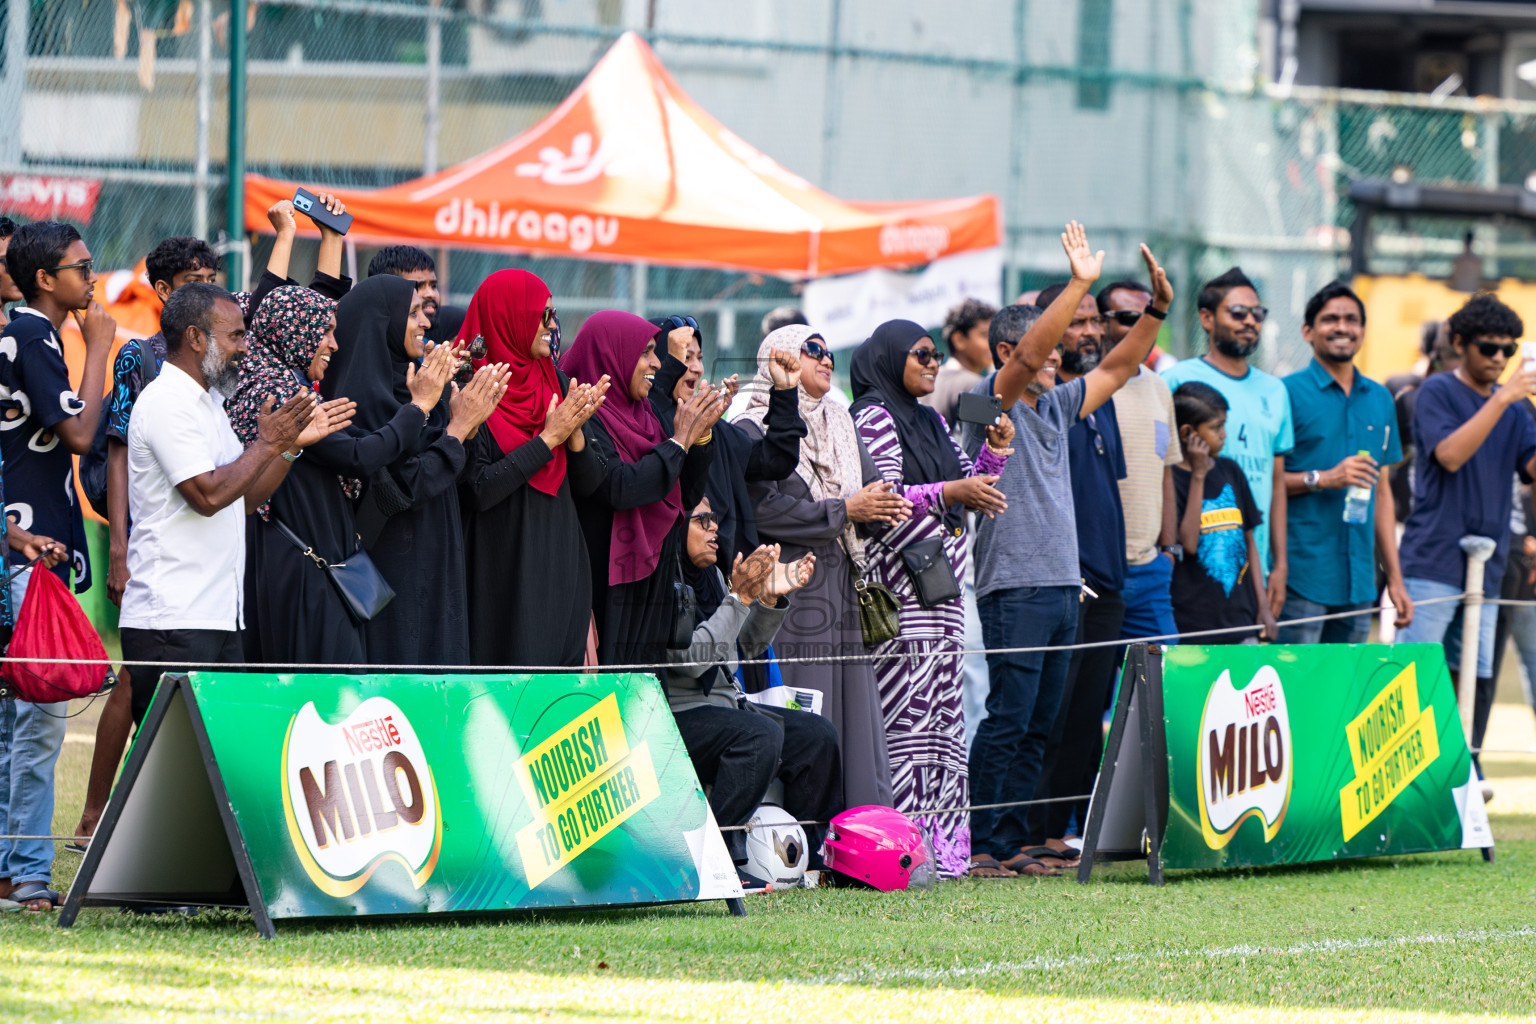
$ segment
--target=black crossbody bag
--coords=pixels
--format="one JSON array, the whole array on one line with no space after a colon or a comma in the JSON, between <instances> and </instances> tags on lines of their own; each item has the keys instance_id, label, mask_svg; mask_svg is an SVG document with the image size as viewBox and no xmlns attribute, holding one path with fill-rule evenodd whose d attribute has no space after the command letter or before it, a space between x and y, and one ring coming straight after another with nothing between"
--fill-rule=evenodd
<instances>
[{"instance_id":1,"label":"black crossbody bag","mask_svg":"<svg viewBox=\"0 0 1536 1024\"><path fill-rule=\"evenodd\" d=\"M348 610L357 621L364 622L373 619L395 597L395 593L363 548L359 548L343 562L329 562L317 554L311 546L305 543L285 524L274 516L271 520L279 532L325 573L336 588Z\"/></svg>"},{"instance_id":2,"label":"black crossbody bag","mask_svg":"<svg viewBox=\"0 0 1536 1024\"><path fill-rule=\"evenodd\" d=\"M932 537L910 543L899 549L894 549L874 537L870 542L894 551L900 556L904 570L912 584L919 604L927 610L951 602L960 596L960 587L953 568L945 554L943 537Z\"/></svg>"}]
</instances>

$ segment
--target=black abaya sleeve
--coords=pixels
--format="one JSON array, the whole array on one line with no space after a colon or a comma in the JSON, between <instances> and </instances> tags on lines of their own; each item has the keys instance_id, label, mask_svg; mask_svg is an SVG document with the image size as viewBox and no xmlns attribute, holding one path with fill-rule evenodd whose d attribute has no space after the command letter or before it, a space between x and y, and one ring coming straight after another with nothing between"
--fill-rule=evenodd
<instances>
[{"instance_id":1,"label":"black abaya sleeve","mask_svg":"<svg viewBox=\"0 0 1536 1024\"><path fill-rule=\"evenodd\" d=\"M753 442L745 463L744 476L747 481L773 481L782 480L794 471L798 463L801 440L809 433L798 411L798 387L772 390L765 420L767 429L765 434Z\"/></svg>"},{"instance_id":2,"label":"black abaya sleeve","mask_svg":"<svg viewBox=\"0 0 1536 1024\"><path fill-rule=\"evenodd\" d=\"M367 478L400 458L416 441L427 419L414 404L407 403L400 408L391 420L378 430L368 433L350 427L321 440L306 450L306 456L342 476Z\"/></svg>"},{"instance_id":3,"label":"black abaya sleeve","mask_svg":"<svg viewBox=\"0 0 1536 1024\"><path fill-rule=\"evenodd\" d=\"M553 453L538 436L533 438L507 453L503 453L489 431L483 429L465 446L467 459L462 485L465 506L471 505L478 511L488 510L506 500L527 483L532 476L552 459Z\"/></svg>"},{"instance_id":4,"label":"black abaya sleeve","mask_svg":"<svg viewBox=\"0 0 1536 1024\"><path fill-rule=\"evenodd\" d=\"M308 287L326 297L338 301L342 298L351 290L353 283L352 279L344 274L338 278L317 270Z\"/></svg>"},{"instance_id":5,"label":"black abaya sleeve","mask_svg":"<svg viewBox=\"0 0 1536 1024\"><path fill-rule=\"evenodd\" d=\"M464 446L454 437L443 434L431 445L417 454L389 466L390 475L408 499L410 508L420 508L456 484L466 465L466 452Z\"/></svg>"},{"instance_id":6,"label":"black abaya sleeve","mask_svg":"<svg viewBox=\"0 0 1536 1024\"><path fill-rule=\"evenodd\" d=\"M298 282L291 279L280 278L269 270L264 270L255 288L252 292L248 306L247 323L253 317L266 297L277 288L285 286L297 286Z\"/></svg>"},{"instance_id":7,"label":"black abaya sleeve","mask_svg":"<svg viewBox=\"0 0 1536 1024\"><path fill-rule=\"evenodd\" d=\"M714 445L722 442L713 438L709 444L695 445L689 449L683 464L681 479L681 496L684 508L690 510L696 507L705 497L709 475L709 470L714 458Z\"/></svg>"},{"instance_id":8,"label":"black abaya sleeve","mask_svg":"<svg viewBox=\"0 0 1536 1024\"><path fill-rule=\"evenodd\" d=\"M605 427L595 418L586 423L588 466L572 479L573 492L579 497L592 497L614 510L632 509L662 501L683 474L686 459L682 447L670 439L659 444L636 463L622 461ZM696 484L701 494L707 470L707 460Z\"/></svg>"}]
</instances>

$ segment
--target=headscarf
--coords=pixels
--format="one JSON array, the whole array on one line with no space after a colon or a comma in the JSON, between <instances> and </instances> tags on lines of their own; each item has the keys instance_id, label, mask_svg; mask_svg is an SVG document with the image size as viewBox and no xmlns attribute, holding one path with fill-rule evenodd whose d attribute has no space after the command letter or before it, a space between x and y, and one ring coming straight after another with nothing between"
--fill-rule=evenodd
<instances>
[{"instance_id":1,"label":"headscarf","mask_svg":"<svg viewBox=\"0 0 1536 1024\"><path fill-rule=\"evenodd\" d=\"M475 363L497 362L510 364L511 378L507 391L485 424L504 453L511 452L542 432L551 399L559 399L562 393L553 358L533 358L530 351L541 329L545 306L552 293L538 276L521 269L503 269L486 278L474 294L458 335L461 341L483 336L486 348L486 358ZM529 479L530 485L549 496L556 494L566 474L566 448L559 444L550 460Z\"/></svg>"},{"instance_id":2,"label":"headscarf","mask_svg":"<svg viewBox=\"0 0 1536 1024\"><path fill-rule=\"evenodd\" d=\"M959 480L966 474L938 412L920 403L906 388L904 376L909 351L929 334L921 325L909 320L892 320L880 325L866 341L855 350L850 365L850 377L855 397L849 412L855 415L864 408L874 405L884 408L893 420L902 448L904 483L911 485ZM963 506L951 505L945 517L952 527L963 526Z\"/></svg>"},{"instance_id":3,"label":"headscarf","mask_svg":"<svg viewBox=\"0 0 1536 1024\"><path fill-rule=\"evenodd\" d=\"M640 460L667 436L649 400L633 400L628 387L644 346L656 336L656 328L638 315L606 309L587 318L568 351L561 357L560 368L569 378L593 383L606 373L613 383L596 415L611 438L622 460L631 464ZM609 585L645 579L655 571L665 539L682 512L680 483L675 483L664 500L638 508L614 511L609 554Z\"/></svg>"},{"instance_id":4,"label":"headscarf","mask_svg":"<svg viewBox=\"0 0 1536 1024\"><path fill-rule=\"evenodd\" d=\"M232 396L225 400L225 408L233 428L243 445L250 446L259 436L258 416L265 401L271 398L275 409L305 387L305 373L316 353L337 303L307 288L286 285L271 292L252 318L247 334L248 350L239 365L238 383Z\"/></svg>"},{"instance_id":5,"label":"headscarf","mask_svg":"<svg viewBox=\"0 0 1536 1024\"><path fill-rule=\"evenodd\" d=\"M801 444L797 473L806 484L814 501L849 497L863 487L863 472L856 429L848 411L826 397L812 399L801 386L798 390L799 412L809 431ZM791 324L773 331L760 344L757 356L758 371L750 383L746 408L734 420L752 420L765 430L770 396L773 386L769 365L773 351L790 352L798 359L805 341L823 336L807 325Z\"/></svg>"},{"instance_id":6,"label":"headscarf","mask_svg":"<svg viewBox=\"0 0 1536 1024\"><path fill-rule=\"evenodd\" d=\"M404 349L405 332L415 291L412 283L402 278L381 274L362 280L337 304L337 350L321 386L322 396L327 399L344 396L358 403L352 426L368 434L384 427L411 398L406 379L407 367L412 361ZM433 409L434 418L441 418L443 402ZM420 447L431 442L424 435L416 444Z\"/></svg>"}]
</instances>

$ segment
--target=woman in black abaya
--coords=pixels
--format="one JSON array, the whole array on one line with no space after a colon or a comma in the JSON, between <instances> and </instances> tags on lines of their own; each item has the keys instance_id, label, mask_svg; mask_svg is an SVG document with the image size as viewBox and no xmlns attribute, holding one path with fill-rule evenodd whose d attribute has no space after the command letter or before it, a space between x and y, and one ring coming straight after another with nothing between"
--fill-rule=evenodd
<instances>
[{"instance_id":1,"label":"woman in black abaya","mask_svg":"<svg viewBox=\"0 0 1536 1024\"><path fill-rule=\"evenodd\" d=\"M464 443L484 422L505 389L506 367L494 365L482 368L462 391L454 387L449 401L436 403L414 442L385 469L346 481L354 493L361 491L355 516L364 544L378 569L396 592L396 598L365 626L367 662L376 665L460 666L469 662L463 543L456 484L466 462ZM410 385L413 365L424 356L427 321L411 281L381 274L359 283L337 306L337 352L321 387L324 395L345 395L358 403L353 428L373 432L391 421L413 400Z\"/></svg>"}]
</instances>

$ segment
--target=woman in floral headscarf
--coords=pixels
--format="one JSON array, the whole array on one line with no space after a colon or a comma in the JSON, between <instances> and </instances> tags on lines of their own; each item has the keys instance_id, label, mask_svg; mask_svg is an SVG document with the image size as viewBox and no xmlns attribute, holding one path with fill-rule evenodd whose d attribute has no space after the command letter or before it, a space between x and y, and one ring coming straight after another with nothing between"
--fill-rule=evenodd
<instances>
[{"instance_id":1,"label":"woman in floral headscarf","mask_svg":"<svg viewBox=\"0 0 1536 1024\"><path fill-rule=\"evenodd\" d=\"M358 549L351 502L344 495L339 477L368 477L413 447L454 366L446 348L436 361L430 359L411 379L411 398L388 423L371 433L352 426L306 449L269 501L247 520L246 653L249 660L278 664L358 664L366 661L363 626L350 613L325 573L283 529L328 562L343 562ZM275 408L301 389L317 386L335 353L336 302L304 287L286 286L272 291L251 318L236 392L226 400L226 410L237 436L247 447L258 438L258 413L270 398Z\"/></svg>"}]
</instances>

